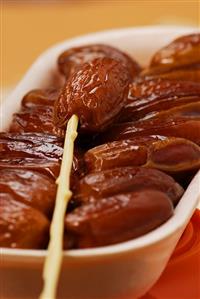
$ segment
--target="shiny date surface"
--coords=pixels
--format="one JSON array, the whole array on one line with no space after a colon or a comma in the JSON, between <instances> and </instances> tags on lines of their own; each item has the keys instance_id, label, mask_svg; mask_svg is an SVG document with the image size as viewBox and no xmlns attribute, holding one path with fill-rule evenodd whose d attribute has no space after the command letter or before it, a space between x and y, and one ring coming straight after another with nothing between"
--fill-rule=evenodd
<instances>
[{"instance_id":1,"label":"shiny date surface","mask_svg":"<svg viewBox=\"0 0 200 299\"><path fill-rule=\"evenodd\" d=\"M102 58L106 57L114 59L124 64L128 69L132 77L134 77L140 72L141 68L137 62L133 60L133 59L123 52L117 49L107 45L99 44L92 45L88 45L80 47L72 48L67 50L60 55L58 59L58 67L61 73L67 78L72 74L83 64L90 61L98 58Z\"/></svg>"},{"instance_id":2,"label":"shiny date surface","mask_svg":"<svg viewBox=\"0 0 200 299\"><path fill-rule=\"evenodd\" d=\"M50 224L48 220L42 213L35 209L21 202L15 201L12 195L7 193L2 193L0 196L0 246L3 247L15 248L30 249L37 249L46 248L48 241L48 233Z\"/></svg>"},{"instance_id":3,"label":"shiny date surface","mask_svg":"<svg viewBox=\"0 0 200 299\"><path fill-rule=\"evenodd\" d=\"M138 166L151 167L172 173L186 172L193 169L197 171L200 167L200 147L196 144L185 139L179 138L159 136L148 136L146 137L141 137L133 139L115 141L98 146L90 150L85 153L85 161L88 171L92 172L115 168L115 167L132 166Z\"/></svg>"},{"instance_id":4,"label":"shiny date surface","mask_svg":"<svg viewBox=\"0 0 200 299\"><path fill-rule=\"evenodd\" d=\"M149 232L159 226L167 220L173 215L173 207L169 197L164 193L156 190L141 190L141 191L115 195L111 197L102 198L95 202L89 202L82 206L77 208L71 213L66 216L65 223L66 229L74 238L75 247L82 248L103 246L125 241L138 237Z\"/></svg>"},{"instance_id":5,"label":"shiny date surface","mask_svg":"<svg viewBox=\"0 0 200 299\"><path fill-rule=\"evenodd\" d=\"M0 167L0 193L7 193L12 195L16 200L28 205L32 206L33 208L37 209L49 217L52 215L56 193L56 186L54 180L45 175L40 173L36 171L24 169L15 169L7 168L1 169Z\"/></svg>"},{"instance_id":6,"label":"shiny date surface","mask_svg":"<svg viewBox=\"0 0 200 299\"><path fill-rule=\"evenodd\" d=\"M79 201L84 202L94 201L101 198L115 195L121 193L131 192L140 190L143 191L147 189L158 190L166 193L175 205L176 205L178 201L183 193L183 189L173 178L166 174L160 171L155 169L151 169L140 167L121 167L88 174L80 180L75 196Z\"/></svg>"},{"instance_id":7,"label":"shiny date surface","mask_svg":"<svg viewBox=\"0 0 200 299\"><path fill-rule=\"evenodd\" d=\"M70 117L75 113L79 118L80 129L86 132L96 132L103 131L110 126L119 114L126 101L127 97L130 80L131 79L127 68L118 61L108 58L103 58L101 59L96 59L88 63L83 64L81 68L68 79L58 99L55 103L54 116L55 114L55 122L57 126L64 126Z\"/></svg>"}]
</instances>

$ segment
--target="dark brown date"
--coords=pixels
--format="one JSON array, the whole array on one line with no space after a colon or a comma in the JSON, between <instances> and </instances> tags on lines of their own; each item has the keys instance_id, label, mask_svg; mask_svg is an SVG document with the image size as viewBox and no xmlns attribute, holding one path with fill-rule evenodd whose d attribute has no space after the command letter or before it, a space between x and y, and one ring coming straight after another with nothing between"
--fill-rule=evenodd
<instances>
[{"instance_id":1,"label":"dark brown date","mask_svg":"<svg viewBox=\"0 0 200 299\"><path fill-rule=\"evenodd\" d=\"M58 67L61 73L67 78L77 70L81 65L94 59L108 57L119 61L125 65L129 71L132 77L135 77L139 73L141 69L137 62L132 59L128 55L117 49L103 44L96 44L92 45L88 45L80 47L72 48L67 50L60 55L58 59Z\"/></svg>"},{"instance_id":2,"label":"dark brown date","mask_svg":"<svg viewBox=\"0 0 200 299\"><path fill-rule=\"evenodd\" d=\"M104 131L118 116L127 98L129 82L131 78L127 69L118 61L108 58L103 58L99 59L96 59L88 63L86 63L76 72L69 78L59 98L55 103L55 121L56 125L61 127L64 126L70 117L75 114L79 117L81 130L87 132L95 132Z\"/></svg>"},{"instance_id":3,"label":"dark brown date","mask_svg":"<svg viewBox=\"0 0 200 299\"><path fill-rule=\"evenodd\" d=\"M122 167L89 174L82 178L79 183L75 196L79 201L84 202L93 201L94 199L98 199L115 195L120 193L124 193L136 191L149 189L161 191L166 193L175 205L176 205L178 201L183 193L183 189L179 184L174 181L174 179L159 170L140 167Z\"/></svg>"},{"instance_id":4,"label":"dark brown date","mask_svg":"<svg viewBox=\"0 0 200 299\"><path fill-rule=\"evenodd\" d=\"M194 33L196 34L185 35L187 36L182 36L176 39L168 45L163 48L156 53L153 57L150 64L150 67L159 68L163 68L161 69L167 70L188 65L196 64L200 63L200 33Z\"/></svg>"},{"instance_id":5,"label":"dark brown date","mask_svg":"<svg viewBox=\"0 0 200 299\"><path fill-rule=\"evenodd\" d=\"M145 121L131 122L113 125L111 129L107 131L104 135L98 137L102 143L115 140L129 139L133 139L136 137L143 136L156 135L160 135L184 138L194 142L200 146L200 121L199 117L192 116L194 117L189 116L183 117L170 117L170 115L168 119L163 119L159 118L151 119Z\"/></svg>"},{"instance_id":6,"label":"dark brown date","mask_svg":"<svg viewBox=\"0 0 200 299\"><path fill-rule=\"evenodd\" d=\"M36 209L37 209L43 213L48 217L50 217L53 211L56 193L56 186L54 180L43 174L39 173L36 171L17 169L3 168L5 169L0 169L0 193L7 193L11 194L16 201L19 201L31 206Z\"/></svg>"},{"instance_id":7,"label":"dark brown date","mask_svg":"<svg viewBox=\"0 0 200 299\"><path fill-rule=\"evenodd\" d=\"M6 158L0 159L0 169L6 169L4 168L14 169L18 169L36 171L45 175L46 175L55 180L58 177L60 169L60 164L59 162L45 159L35 158L22 158L18 157L18 158L13 157L12 159L8 158Z\"/></svg>"},{"instance_id":8,"label":"dark brown date","mask_svg":"<svg viewBox=\"0 0 200 299\"><path fill-rule=\"evenodd\" d=\"M183 36L175 40L171 43L157 52L152 59L149 67L141 73L142 77L150 78L154 78L158 77L173 80L185 80L189 81L200 82L200 33L190 34L192 35Z\"/></svg>"},{"instance_id":9,"label":"dark brown date","mask_svg":"<svg viewBox=\"0 0 200 299\"><path fill-rule=\"evenodd\" d=\"M22 107L27 108L34 108L40 106L54 106L54 103L57 98L58 98L59 94L60 91L55 89L46 89L44 90L38 89L34 90L33 90L26 94L22 100Z\"/></svg>"},{"instance_id":10,"label":"dark brown date","mask_svg":"<svg viewBox=\"0 0 200 299\"><path fill-rule=\"evenodd\" d=\"M42 133L19 133L15 133L15 134L7 132L1 132L0 134L0 138L1 140L10 141L14 141L22 143L25 142L35 145L36 145L39 143L41 143L41 149L42 147L42 143L49 143L56 146L63 147L64 142L63 139L54 135Z\"/></svg>"},{"instance_id":11,"label":"dark brown date","mask_svg":"<svg viewBox=\"0 0 200 299\"><path fill-rule=\"evenodd\" d=\"M130 84L128 99L126 106L122 110L120 117L120 121L131 121L140 119L145 117L145 115L149 113L162 111L189 103L200 102L200 84L188 81L166 80L159 78L158 79L146 80L138 80Z\"/></svg>"},{"instance_id":12,"label":"dark brown date","mask_svg":"<svg viewBox=\"0 0 200 299\"><path fill-rule=\"evenodd\" d=\"M0 164L4 161L9 159L9 165L16 165L17 162L20 167L27 167L30 169L37 169L37 163L40 170L43 166L45 171L49 171L57 176L59 170L63 152L63 139L57 137L53 135L44 134L40 133L0 133ZM84 172L82 162L82 155L79 150L75 148L72 170L73 173L81 174ZM58 163L50 163L50 161L56 162ZM15 160L12 162L13 158Z\"/></svg>"},{"instance_id":13,"label":"dark brown date","mask_svg":"<svg viewBox=\"0 0 200 299\"><path fill-rule=\"evenodd\" d=\"M200 64L193 66L193 69L192 66L190 67L172 70L168 72L154 75L154 69L151 69L146 72L145 72L141 75L144 76L148 78L161 78L169 80L177 80L182 81L195 82L199 83L200 81Z\"/></svg>"},{"instance_id":14,"label":"dark brown date","mask_svg":"<svg viewBox=\"0 0 200 299\"><path fill-rule=\"evenodd\" d=\"M117 167L130 166L140 166L150 167L166 171L172 174L182 172L186 172L190 170L198 170L200 167L200 147L194 143L182 138L167 137L161 136L150 136L146 137L142 137L134 139L116 141L98 146L86 152L85 157L85 161L87 168L87 170L91 172L100 171Z\"/></svg>"},{"instance_id":15,"label":"dark brown date","mask_svg":"<svg viewBox=\"0 0 200 299\"><path fill-rule=\"evenodd\" d=\"M51 134L55 135L59 137L64 137L64 130L55 126L53 120L53 107L49 106L40 106L42 107L37 107L29 109L24 109L18 113L14 114L12 123L11 124L9 132L20 133L29 132L44 133Z\"/></svg>"},{"instance_id":16,"label":"dark brown date","mask_svg":"<svg viewBox=\"0 0 200 299\"><path fill-rule=\"evenodd\" d=\"M52 135L37 133L0 133L0 159L20 157L38 158L58 161L62 159L63 150L62 146L63 144L63 140Z\"/></svg>"},{"instance_id":17,"label":"dark brown date","mask_svg":"<svg viewBox=\"0 0 200 299\"><path fill-rule=\"evenodd\" d=\"M188 140L179 138L170 138L163 142L158 142L150 146L148 153L148 158L147 163L143 166L147 167L151 167L160 169L164 171L170 172L171 174L179 172L186 172L189 170L198 170L200 167L200 147L194 143Z\"/></svg>"},{"instance_id":18,"label":"dark brown date","mask_svg":"<svg viewBox=\"0 0 200 299\"><path fill-rule=\"evenodd\" d=\"M143 120L148 119L159 119L163 120L171 118L176 118L195 119L199 119L200 122L200 99L199 101L185 104L163 111L160 111L152 112L146 115L143 119Z\"/></svg>"},{"instance_id":19,"label":"dark brown date","mask_svg":"<svg viewBox=\"0 0 200 299\"><path fill-rule=\"evenodd\" d=\"M135 105L140 107L143 103L140 103L141 99L146 99L145 103L143 104L147 104L150 102L155 100L159 100L164 98L168 98L172 96L182 97L185 96L191 96L200 95L200 83L191 82L185 81L186 82L179 81L175 81L167 80L160 78L154 78L156 79L147 80L143 79L139 79L135 81L130 84L129 93L129 99L135 101L136 101Z\"/></svg>"},{"instance_id":20,"label":"dark brown date","mask_svg":"<svg viewBox=\"0 0 200 299\"><path fill-rule=\"evenodd\" d=\"M46 248L48 241L49 220L41 213L37 210L31 207L20 202L14 200L12 194L6 194L2 193L0 196L0 246L3 247L13 248L32 249L39 249Z\"/></svg>"},{"instance_id":21,"label":"dark brown date","mask_svg":"<svg viewBox=\"0 0 200 299\"><path fill-rule=\"evenodd\" d=\"M150 144L158 140L166 139L166 137L159 136L155 136L150 136L133 139L128 139L117 141L109 142L95 147L89 150L85 153L84 158L87 170L87 172L95 172L118 167L131 166L136 166L145 165L147 158L147 145L150 146Z\"/></svg>"},{"instance_id":22,"label":"dark brown date","mask_svg":"<svg viewBox=\"0 0 200 299\"><path fill-rule=\"evenodd\" d=\"M159 226L170 218L173 214L173 206L168 196L162 192L153 190L143 190L141 191L123 194L118 194L114 196L100 199L96 202L90 202L76 209L67 215L65 222L66 229L69 233L74 234L76 245L79 248L85 248L90 247L103 246L125 241L135 238L149 232Z\"/></svg>"}]
</instances>

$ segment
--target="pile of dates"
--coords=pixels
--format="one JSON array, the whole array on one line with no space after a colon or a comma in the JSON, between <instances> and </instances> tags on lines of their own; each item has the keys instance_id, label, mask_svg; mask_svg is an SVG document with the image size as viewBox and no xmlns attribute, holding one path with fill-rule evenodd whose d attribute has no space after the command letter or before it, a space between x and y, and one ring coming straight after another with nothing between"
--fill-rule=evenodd
<instances>
[{"instance_id":1,"label":"pile of dates","mask_svg":"<svg viewBox=\"0 0 200 299\"><path fill-rule=\"evenodd\" d=\"M22 99L20 112L15 113L8 132L0 133L0 247L40 249L48 247L49 229L54 208L56 192L56 178L58 177L62 158L65 129L69 118L75 113L79 118L79 134L76 141L71 178L71 188L73 195L69 203L65 219L64 248L85 248L109 245L129 240L148 233L168 220L173 214L175 208L189 183L200 167L200 34L196 33L178 38L157 52L152 58L148 66L144 68L131 57L117 49L107 45L98 44L69 49L58 57L58 78L61 83L49 86L49 89L40 89L31 91Z\"/></svg>"}]
</instances>

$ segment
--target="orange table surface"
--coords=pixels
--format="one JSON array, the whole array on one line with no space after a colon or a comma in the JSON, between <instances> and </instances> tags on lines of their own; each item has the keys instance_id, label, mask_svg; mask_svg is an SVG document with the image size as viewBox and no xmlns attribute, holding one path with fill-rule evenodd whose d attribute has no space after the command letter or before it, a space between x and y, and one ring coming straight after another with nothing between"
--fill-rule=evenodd
<instances>
[{"instance_id":1,"label":"orange table surface","mask_svg":"<svg viewBox=\"0 0 200 299\"><path fill-rule=\"evenodd\" d=\"M200 210L196 210L191 220L183 234L164 272L158 281L150 291L144 296L140 299L200 299Z\"/></svg>"}]
</instances>

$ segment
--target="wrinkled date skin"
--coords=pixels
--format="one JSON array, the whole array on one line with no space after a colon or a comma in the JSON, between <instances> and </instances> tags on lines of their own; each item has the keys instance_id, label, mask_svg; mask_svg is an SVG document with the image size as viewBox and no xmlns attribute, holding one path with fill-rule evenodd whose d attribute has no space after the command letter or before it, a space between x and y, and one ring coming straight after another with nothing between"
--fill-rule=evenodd
<instances>
[{"instance_id":1,"label":"wrinkled date skin","mask_svg":"<svg viewBox=\"0 0 200 299\"><path fill-rule=\"evenodd\" d=\"M45 159L38 158L16 157L12 157L12 159L8 158L6 158L0 159L0 169L8 168L11 169L33 170L46 175L51 178L55 180L58 176L60 171L60 164L59 162Z\"/></svg>"},{"instance_id":2,"label":"wrinkled date skin","mask_svg":"<svg viewBox=\"0 0 200 299\"><path fill-rule=\"evenodd\" d=\"M3 247L13 248L32 249L39 249L46 248L48 241L48 233L50 224L48 220L42 213L35 209L21 202L14 200L12 195L7 193L2 193L0 196L0 246Z\"/></svg>"},{"instance_id":3,"label":"wrinkled date skin","mask_svg":"<svg viewBox=\"0 0 200 299\"><path fill-rule=\"evenodd\" d=\"M166 174L158 170L139 167L121 167L94 173L90 173L81 179L75 195L81 202L96 201L94 200L115 195L119 193L124 193L136 191L141 190L151 189L161 191L166 193L175 205L176 205L178 201L183 193L183 188L179 184L175 182L173 178Z\"/></svg>"},{"instance_id":4,"label":"wrinkled date skin","mask_svg":"<svg viewBox=\"0 0 200 299\"><path fill-rule=\"evenodd\" d=\"M126 54L119 50L110 46L105 45L101 44L95 44L93 45L89 45L81 47L72 48L64 52L59 56L58 61L58 67L61 73L67 78L72 74L83 64L98 58L102 58L106 57L114 59L124 64L128 69L132 77L134 77L140 72L141 68L136 61L135 61Z\"/></svg>"},{"instance_id":5,"label":"wrinkled date skin","mask_svg":"<svg viewBox=\"0 0 200 299\"><path fill-rule=\"evenodd\" d=\"M174 107L179 106L190 103L200 102L200 84L195 82L171 80L166 80L158 78L159 79L145 80L138 80L130 84L129 93L127 103L123 109L120 116L120 120L121 122L137 120L144 118L148 114L153 112L157 112L170 109Z\"/></svg>"},{"instance_id":6,"label":"wrinkled date skin","mask_svg":"<svg viewBox=\"0 0 200 299\"><path fill-rule=\"evenodd\" d=\"M56 186L54 180L50 178L43 174L39 173L36 171L17 169L13 169L5 168L0 170L0 193L8 193L12 195L15 200L19 201L31 206L36 209L37 209L43 213L48 217L52 215L56 193Z\"/></svg>"},{"instance_id":7,"label":"wrinkled date skin","mask_svg":"<svg viewBox=\"0 0 200 299\"><path fill-rule=\"evenodd\" d=\"M38 133L44 133L51 134L55 135L59 137L64 137L64 130L58 128L54 125L53 118L53 107L49 106L39 106L34 108L28 109L24 109L18 113L15 113L9 130L10 132L21 133L27 132Z\"/></svg>"},{"instance_id":8,"label":"wrinkled date skin","mask_svg":"<svg viewBox=\"0 0 200 299\"><path fill-rule=\"evenodd\" d=\"M162 192L149 189L145 190L123 194L118 194L114 196L100 199L96 202L89 202L80 207L79 207L67 215L65 221L65 225L68 232L74 234L76 245L79 248L83 248L101 246L122 242L142 235L156 228L170 218L173 214L173 206L168 196Z\"/></svg>"},{"instance_id":9,"label":"wrinkled date skin","mask_svg":"<svg viewBox=\"0 0 200 299\"><path fill-rule=\"evenodd\" d=\"M150 136L146 137L141 137L134 139L116 141L98 146L86 152L85 157L84 156L88 172L100 171L117 167L130 166L140 166L150 167L166 171L172 174L192 170L192 169L197 170L200 168L200 147L194 143L182 138L167 137L161 136Z\"/></svg>"},{"instance_id":10,"label":"wrinkled date skin","mask_svg":"<svg viewBox=\"0 0 200 299\"><path fill-rule=\"evenodd\" d=\"M173 108L163 111L159 111L150 113L145 116L142 120L149 119L161 119L166 120L172 117L176 117L188 119L199 119L200 122L200 101L196 101L198 102L194 102L181 105L177 107Z\"/></svg>"},{"instance_id":11,"label":"wrinkled date skin","mask_svg":"<svg viewBox=\"0 0 200 299\"><path fill-rule=\"evenodd\" d=\"M188 81L200 83L200 63L197 65L183 68L160 74L156 75L154 75L154 70L151 70L151 69L146 73L143 74L149 78L153 78L157 77L165 79L172 80Z\"/></svg>"},{"instance_id":12,"label":"wrinkled date skin","mask_svg":"<svg viewBox=\"0 0 200 299\"><path fill-rule=\"evenodd\" d=\"M153 143L160 140L165 140L167 137L157 135L148 136L140 137L133 139L127 139L105 143L90 149L84 154L84 159L86 166L87 172L95 172L118 167L131 166L136 166L145 165L147 158L147 146L149 146Z\"/></svg>"},{"instance_id":13,"label":"wrinkled date skin","mask_svg":"<svg viewBox=\"0 0 200 299\"><path fill-rule=\"evenodd\" d=\"M18 113L14 114L12 123L11 124L9 131L12 132L18 133L29 132L44 133L51 134L55 135L59 137L64 137L64 130L55 126L53 120L53 107L49 106L40 106L34 108L28 109L24 109Z\"/></svg>"},{"instance_id":14,"label":"wrinkled date skin","mask_svg":"<svg viewBox=\"0 0 200 299\"><path fill-rule=\"evenodd\" d=\"M111 129L107 131L104 135L97 137L102 143L110 141L126 139L133 139L136 137L143 136L156 135L160 135L184 138L189 140L199 145L200 145L200 120L198 116L185 115L187 116L177 117L169 117L165 119L161 118L157 118L141 121L134 122L130 122L119 124L113 125Z\"/></svg>"},{"instance_id":15,"label":"wrinkled date skin","mask_svg":"<svg viewBox=\"0 0 200 299\"><path fill-rule=\"evenodd\" d=\"M85 132L95 132L104 131L118 116L127 99L129 84L131 79L128 71L121 62L108 58L102 58L100 59L96 59L88 63L86 63L68 79L59 98L55 103L55 122L57 126L64 126L70 117L75 114L79 117L80 123L80 128Z\"/></svg>"},{"instance_id":16,"label":"wrinkled date skin","mask_svg":"<svg viewBox=\"0 0 200 299\"><path fill-rule=\"evenodd\" d=\"M54 103L57 98L58 98L59 94L60 91L56 89L47 89L43 90L37 89L35 90L33 90L26 94L22 100L22 107L25 108L34 108L40 106L54 106Z\"/></svg>"},{"instance_id":17,"label":"wrinkled date skin","mask_svg":"<svg viewBox=\"0 0 200 299\"><path fill-rule=\"evenodd\" d=\"M38 133L0 133L0 168L7 163L9 168L13 168L16 166L19 168L24 168L28 169L37 170L46 174L47 173L55 178L58 176L60 168L60 163L62 158L63 150L63 139L55 136L46 134ZM83 174L84 172L82 160L82 153L76 148L75 148L73 160L72 171L72 178L73 182L75 179L73 175L77 174L78 176Z\"/></svg>"},{"instance_id":18,"label":"wrinkled date skin","mask_svg":"<svg viewBox=\"0 0 200 299\"><path fill-rule=\"evenodd\" d=\"M129 94L129 98L137 101L135 105L139 106L144 104L140 103L141 99L147 99L144 103L147 104L152 101L157 100L159 100L163 98L167 98L172 96L176 96L180 97L185 96L200 95L200 83L191 82L187 81L184 82L180 81L172 81L159 78L155 78L157 79L146 80L144 79L140 79L136 80L130 84Z\"/></svg>"},{"instance_id":19,"label":"wrinkled date skin","mask_svg":"<svg viewBox=\"0 0 200 299\"><path fill-rule=\"evenodd\" d=\"M54 161L60 161L62 157L63 151L63 140L55 136L46 134L36 133L0 133L0 159L11 158L21 157L46 159Z\"/></svg>"}]
</instances>

